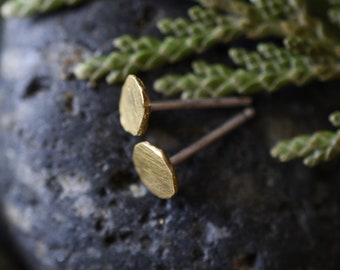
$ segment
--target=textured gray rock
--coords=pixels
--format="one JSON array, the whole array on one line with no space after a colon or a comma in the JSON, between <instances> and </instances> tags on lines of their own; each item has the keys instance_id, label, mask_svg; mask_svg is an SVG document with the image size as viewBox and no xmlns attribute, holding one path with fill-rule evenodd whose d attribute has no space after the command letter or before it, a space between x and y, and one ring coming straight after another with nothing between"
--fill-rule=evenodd
<instances>
[{"instance_id":1,"label":"textured gray rock","mask_svg":"<svg viewBox=\"0 0 340 270\"><path fill-rule=\"evenodd\" d=\"M0 138L3 155L1 165L1 195L4 213L11 228L12 239L20 246L31 269L337 269L340 254L339 231L339 160L313 169L306 168L299 162L280 164L268 156L269 149L278 139L327 127L327 115L339 106L340 95L335 83L317 84L302 89L288 88L272 95L262 94L255 98L257 118L177 167L181 191L173 200L161 201L149 194L140 183L132 165L131 156L133 145L139 140L124 133L119 124L117 107L120 88L100 83L95 91L88 88L86 82L62 79L73 64L93 51L109 51L112 38L124 33L155 34L154 23L161 17L185 14L189 1L148 1L117 0L113 1L91 1L81 7L35 18L7 21L4 30L0 100L1 130ZM238 110L211 110L187 112L161 112L153 114L146 138L172 153L185 146L223 121ZM149 86L156 75L174 69L183 70L182 64L142 75ZM223 47L206 54L214 60L227 54Z\"/></svg>"}]
</instances>

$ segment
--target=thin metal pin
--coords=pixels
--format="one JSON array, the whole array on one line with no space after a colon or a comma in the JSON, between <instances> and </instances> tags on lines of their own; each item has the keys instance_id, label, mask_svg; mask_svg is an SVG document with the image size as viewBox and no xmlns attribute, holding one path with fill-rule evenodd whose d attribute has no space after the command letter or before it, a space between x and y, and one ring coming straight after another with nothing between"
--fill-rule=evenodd
<instances>
[{"instance_id":1,"label":"thin metal pin","mask_svg":"<svg viewBox=\"0 0 340 270\"><path fill-rule=\"evenodd\" d=\"M125 81L123 86L119 104L120 120L122 127L128 132L135 136L142 136L146 131L148 126L149 116L152 110L154 111L184 109L211 108L244 106L251 104L251 98L245 97L212 98L208 99L185 100L160 101L151 103L147 90L143 82L135 75L129 75Z\"/></svg>"},{"instance_id":2,"label":"thin metal pin","mask_svg":"<svg viewBox=\"0 0 340 270\"><path fill-rule=\"evenodd\" d=\"M142 181L152 194L162 199L169 199L177 193L178 189L178 184L177 177L174 166L180 163L207 146L222 136L225 135L255 115L255 111L251 108L247 108L243 112L238 114L220 126L197 141L182 150L170 158L167 156L163 150L146 141L138 143L134 148L133 155L133 160L137 173Z\"/></svg>"}]
</instances>

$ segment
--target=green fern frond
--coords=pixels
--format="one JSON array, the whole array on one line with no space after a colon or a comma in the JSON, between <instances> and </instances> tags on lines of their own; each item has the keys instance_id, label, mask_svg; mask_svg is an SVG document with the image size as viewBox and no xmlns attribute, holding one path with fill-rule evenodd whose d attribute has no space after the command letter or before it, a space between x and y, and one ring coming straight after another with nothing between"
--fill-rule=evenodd
<instances>
[{"instance_id":1,"label":"green fern frond","mask_svg":"<svg viewBox=\"0 0 340 270\"><path fill-rule=\"evenodd\" d=\"M313 153L313 152L317 150L326 148L334 137L335 133L327 131L320 131L310 135L301 135L289 140L284 140L280 142L273 148L271 152L272 156L279 158L283 162L289 161L300 157L304 157L309 155Z\"/></svg>"},{"instance_id":2,"label":"green fern frond","mask_svg":"<svg viewBox=\"0 0 340 270\"><path fill-rule=\"evenodd\" d=\"M97 59L89 59L75 68L76 78L96 81L106 76L106 81L111 84L124 80L129 73L136 73L157 68L166 64L180 61L194 54L199 54L219 43L227 43L241 36L253 39L257 39L270 36L282 37L289 36L298 36L312 38L329 47L334 48L335 42L326 35L323 23L319 20L313 18L308 14L305 0L274 0L270 1L260 0L243 1L239 0L216 0L212 1L198 0L203 7L197 5L188 10L190 19L163 19L158 24L159 30L167 37L163 40L147 37L137 38L129 36L124 36L115 40L114 45L119 49L104 57L107 58L101 62ZM340 48L334 52L340 52ZM86 73L82 73L85 69Z\"/></svg>"},{"instance_id":3,"label":"green fern frond","mask_svg":"<svg viewBox=\"0 0 340 270\"><path fill-rule=\"evenodd\" d=\"M193 73L186 74L170 75L165 76L157 80L154 85L155 90L167 95L177 94L181 93L183 98L197 98L209 96L218 97L236 93L241 94L250 94L264 90L273 91L290 84L301 86L313 80L324 80L340 76L340 65L335 63L324 65L313 63L309 58L299 55L294 54L288 50L277 46L271 43L258 44L257 52L249 52L243 49L230 49L229 54L233 62L245 68L234 70L222 65L211 65L201 62L194 64L194 68ZM205 77L201 75L205 71ZM198 70L197 66L201 67Z\"/></svg>"},{"instance_id":4,"label":"green fern frond","mask_svg":"<svg viewBox=\"0 0 340 270\"><path fill-rule=\"evenodd\" d=\"M340 155L340 129L336 132L328 131L319 131L311 135L301 135L289 140L284 140L278 143L272 148L271 153L272 156L279 159L280 161L285 162L295 159L300 158L304 158L304 164L311 167L317 165L322 162L329 161ZM334 112L330 117L331 122L336 126L340 126L340 112Z\"/></svg>"},{"instance_id":5,"label":"green fern frond","mask_svg":"<svg viewBox=\"0 0 340 270\"><path fill-rule=\"evenodd\" d=\"M287 19L292 19L292 23L297 24L300 22L296 19L302 11L302 0L290 0L291 5L282 4L284 0L275 0L276 5L266 1L253 0L251 4L245 1L214 1L209 4L203 1L201 3L209 6L222 5L227 9L228 13L196 6L189 10L190 20L181 18L177 19L165 19L159 22L158 26L161 32L168 36L163 40L148 37L136 38L129 36L124 36L114 41L114 45L120 50L110 53L103 62L98 61L98 58L88 60L80 64L75 69L75 74L77 78L95 81L105 77L108 83L114 83L123 80L129 73L150 70L161 66L167 63L172 63L180 61L189 56L196 53L201 53L218 43L226 43L238 37L243 36L254 39L270 36L284 37L287 33L292 31L286 27L285 23ZM81 73L84 69L88 73Z\"/></svg>"},{"instance_id":6,"label":"green fern frond","mask_svg":"<svg viewBox=\"0 0 340 270\"><path fill-rule=\"evenodd\" d=\"M71 6L79 4L87 0L35 0L31 1L27 0L11 0L6 2L5 2L1 8L1 13L3 17L22 17L31 15L39 13L43 13L52 11L60 8L64 6Z\"/></svg>"}]
</instances>

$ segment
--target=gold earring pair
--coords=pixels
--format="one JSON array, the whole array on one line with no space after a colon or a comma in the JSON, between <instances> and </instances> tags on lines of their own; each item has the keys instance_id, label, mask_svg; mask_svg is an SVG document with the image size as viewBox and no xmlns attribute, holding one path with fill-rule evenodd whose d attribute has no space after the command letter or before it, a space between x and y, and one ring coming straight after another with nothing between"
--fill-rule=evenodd
<instances>
[{"instance_id":1,"label":"gold earring pair","mask_svg":"<svg viewBox=\"0 0 340 270\"><path fill-rule=\"evenodd\" d=\"M246 121L254 116L255 112L252 108L246 108L240 113L236 115L203 137L179 152L175 155L169 158L163 150L146 141L136 144L133 151L133 160L135 168L140 178L150 192L159 198L164 199L168 199L174 196L178 190L178 181L174 166L178 164L213 142L242 124ZM208 108L228 107L245 106L251 104L252 100L246 97L235 97L212 99L204 99L185 101L181 100L157 102L151 103L145 85L139 78L134 75L129 75L124 83L119 104L120 120L122 126L124 130L135 136L141 136L146 132L151 111L179 109Z\"/></svg>"}]
</instances>

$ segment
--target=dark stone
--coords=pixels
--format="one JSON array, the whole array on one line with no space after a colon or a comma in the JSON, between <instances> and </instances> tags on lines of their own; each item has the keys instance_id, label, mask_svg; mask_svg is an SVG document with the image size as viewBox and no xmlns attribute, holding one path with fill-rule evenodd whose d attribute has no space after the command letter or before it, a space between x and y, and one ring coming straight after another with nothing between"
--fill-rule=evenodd
<instances>
[{"instance_id":1,"label":"dark stone","mask_svg":"<svg viewBox=\"0 0 340 270\"><path fill-rule=\"evenodd\" d=\"M108 86L102 81L95 90L87 88L87 83L64 78L74 64L93 51L110 51L113 38L125 33L140 35L156 34L155 23L160 17L184 15L190 2L182 1L160 1L104 0L90 2L80 7L34 18L7 21L4 28L0 101L1 128L0 143L3 155L1 159L1 195L4 213L11 228L11 239L19 245L31 269L291 269L338 269L340 254L339 229L339 159L310 170L299 161L281 164L269 157L269 149L277 140L304 132L331 128L327 121L328 114L339 107L340 92L336 90L337 83L316 83L300 89L290 87L274 94L260 94L255 97L256 118L177 167L180 184L179 195L172 200L162 201L149 194L140 183L131 163L131 152L134 144L141 139L130 137L120 127L117 108L120 86ZM146 138L172 153L187 145L239 110L215 110L153 113ZM182 70L188 68L188 61L184 63L142 75L149 86L155 77L171 70ZM212 59L223 58L227 61L226 50L220 47L205 54Z\"/></svg>"},{"instance_id":2,"label":"dark stone","mask_svg":"<svg viewBox=\"0 0 340 270\"><path fill-rule=\"evenodd\" d=\"M0 217L0 226L1 230L0 235L0 269L7 270L12 270L19 269L23 270L27 269L25 264L23 261L22 256L19 251L17 247L14 245L13 241L10 237L10 235L7 222L6 223L1 215Z\"/></svg>"}]
</instances>

